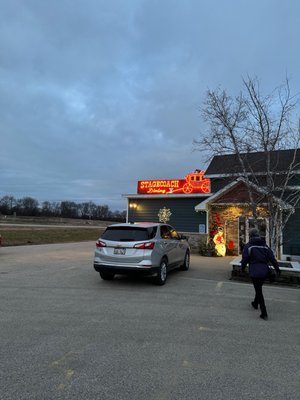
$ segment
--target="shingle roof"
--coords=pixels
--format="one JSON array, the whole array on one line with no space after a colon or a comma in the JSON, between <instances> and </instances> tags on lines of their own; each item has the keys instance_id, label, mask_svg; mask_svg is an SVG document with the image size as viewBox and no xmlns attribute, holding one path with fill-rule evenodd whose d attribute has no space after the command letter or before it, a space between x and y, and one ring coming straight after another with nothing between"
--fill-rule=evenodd
<instances>
[{"instance_id":1,"label":"shingle roof","mask_svg":"<svg viewBox=\"0 0 300 400\"><path fill-rule=\"evenodd\" d=\"M233 154L223 155L214 156L206 171L205 175L208 177L211 175L230 174L237 174L242 172L242 170L237 155ZM271 164L271 170L275 172L283 172L287 170L292 161L295 149L288 150L279 150L270 152ZM241 155L245 161L245 163L248 172L252 172L257 173L266 171L266 154L263 152L256 152L254 153L245 153ZM300 149L296 149L296 160L297 170L300 170Z\"/></svg>"}]
</instances>

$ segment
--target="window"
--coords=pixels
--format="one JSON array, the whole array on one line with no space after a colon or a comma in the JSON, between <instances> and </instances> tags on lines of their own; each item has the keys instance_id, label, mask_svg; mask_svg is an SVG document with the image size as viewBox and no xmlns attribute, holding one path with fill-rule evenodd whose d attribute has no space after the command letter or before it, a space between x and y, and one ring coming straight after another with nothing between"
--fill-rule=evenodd
<instances>
[{"instance_id":1,"label":"window","mask_svg":"<svg viewBox=\"0 0 300 400\"><path fill-rule=\"evenodd\" d=\"M164 239L169 239L167 240L173 239L178 240L179 238L179 236L176 230L173 228L167 225L163 225L162 227L161 225L161 237Z\"/></svg>"},{"instance_id":2,"label":"window","mask_svg":"<svg viewBox=\"0 0 300 400\"><path fill-rule=\"evenodd\" d=\"M164 225L162 225L161 228L161 237L164 239L171 239L171 232L168 226Z\"/></svg>"},{"instance_id":3,"label":"window","mask_svg":"<svg viewBox=\"0 0 300 400\"><path fill-rule=\"evenodd\" d=\"M108 227L101 237L104 239L114 241L142 241L151 239L155 237L157 229L157 227L145 228L129 227Z\"/></svg>"}]
</instances>

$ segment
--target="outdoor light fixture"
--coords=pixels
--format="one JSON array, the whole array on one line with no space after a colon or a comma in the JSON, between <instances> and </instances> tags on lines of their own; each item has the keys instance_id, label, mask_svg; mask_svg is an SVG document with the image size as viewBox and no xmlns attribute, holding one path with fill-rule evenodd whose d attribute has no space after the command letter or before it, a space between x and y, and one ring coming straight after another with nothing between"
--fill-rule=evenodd
<instances>
[{"instance_id":1,"label":"outdoor light fixture","mask_svg":"<svg viewBox=\"0 0 300 400\"><path fill-rule=\"evenodd\" d=\"M135 209L137 208L137 204L135 203L131 203L130 202L129 207Z\"/></svg>"}]
</instances>

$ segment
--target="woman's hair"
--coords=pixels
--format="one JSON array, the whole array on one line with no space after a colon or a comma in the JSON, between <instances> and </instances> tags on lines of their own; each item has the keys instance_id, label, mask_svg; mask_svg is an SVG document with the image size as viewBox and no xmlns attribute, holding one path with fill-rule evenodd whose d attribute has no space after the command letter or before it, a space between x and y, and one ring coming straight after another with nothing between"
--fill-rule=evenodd
<instances>
[{"instance_id":1,"label":"woman's hair","mask_svg":"<svg viewBox=\"0 0 300 400\"><path fill-rule=\"evenodd\" d=\"M253 229L250 229L249 233L249 237L251 238L256 237L260 237L259 231L255 228L251 228Z\"/></svg>"}]
</instances>

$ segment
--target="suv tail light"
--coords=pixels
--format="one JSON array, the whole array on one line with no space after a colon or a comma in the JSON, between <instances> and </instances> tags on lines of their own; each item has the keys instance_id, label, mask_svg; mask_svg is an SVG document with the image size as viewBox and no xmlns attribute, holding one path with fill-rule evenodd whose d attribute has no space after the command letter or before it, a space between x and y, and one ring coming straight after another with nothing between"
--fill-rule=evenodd
<instances>
[{"instance_id":1,"label":"suv tail light","mask_svg":"<svg viewBox=\"0 0 300 400\"><path fill-rule=\"evenodd\" d=\"M146 249L144 250L153 249L155 245L155 242L143 242L145 243L141 243L134 245L134 248L141 249Z\"/></svg>"},{"instance_id":2,"label":"suv tail light","mask_svg":"<svg viewBox=\"0 0 300 400\"><path fill-rule=\"evenodd\" d=\"M106 247L106 243L102 241L99 239L96 241L96 246L97 248Z\"/></svg>"}]
</instances>

